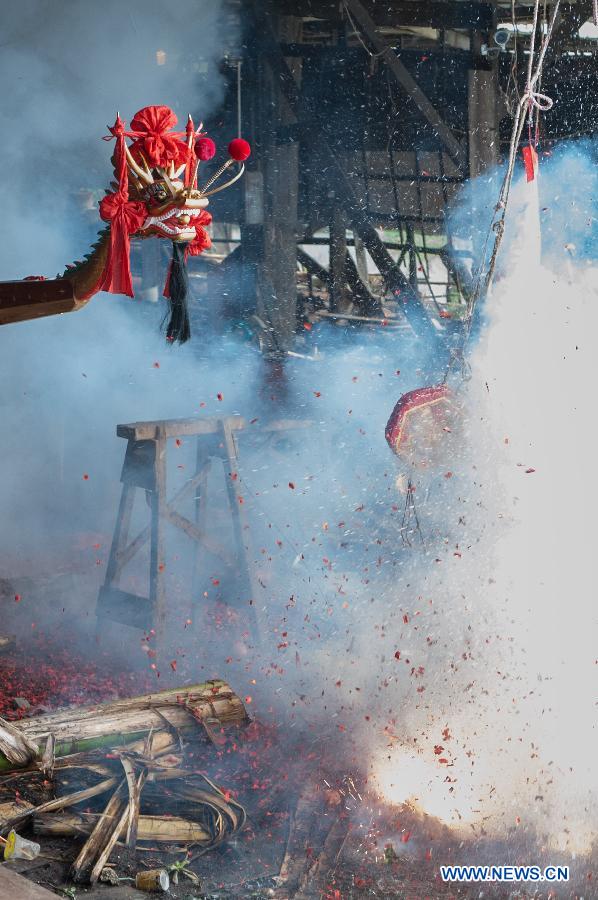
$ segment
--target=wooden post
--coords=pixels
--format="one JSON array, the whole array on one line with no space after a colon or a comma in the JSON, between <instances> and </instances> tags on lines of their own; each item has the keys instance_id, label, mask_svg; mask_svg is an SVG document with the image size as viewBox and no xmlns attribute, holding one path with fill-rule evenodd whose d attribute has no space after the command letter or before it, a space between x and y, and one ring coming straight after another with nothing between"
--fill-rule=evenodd
<instances>
[{"instance_id":1,"label":"wooden post","mask_svg":"<svg viewBox=\"0 0 598 900\"><path fill-rule=\"evenodd\" d=\"M156 445L154 465L154 485L151 501L151 513L150 586L150 602L153 608L156 634L156 645L159 654L163 649L166 614L166 603L164 569L165 569L164 534L167 502L166 493L166 442L165 431L162 426L158 426L156 433Z\"/></svg>"},{"instance_id":2,"label":"wooden post","mask_svg":"<svg viewBox=\"0 0 598 900\"><path fill-rule=\"evenodd\" d=\"M330 309L335 312L344 310L346 297L346 256L347 252L346 221L344 211L339 204L334 203L330 228Z\"/></svg>"},{"instance_id":3,"label":"wooden post","mask_svg":"<svg viewBox=\"0 0 598 900\"><path fill-rule=\"evenodd\" d=\"M469 130L469 176L475 178L490 168L498 164L499 156L498 112L497 107L498 93L497 74L495 68L490 70L474 69L469 70L468 87Z\"/></svg>"},{"instance_id":4,"label":"wooden post","mask_svg":"<svg viewBox=\"0 0 598 900\"><path fill-rule=\"evenodd\" d=\"M105 583L109 585L118 585L121 568L120 555L126 548L130 527L133 505L135 488L126 482L123 486L111 548L106 572Z\"/></svg>"},{"instance_id":5,"label":"wooden post","mask_svg":"<svg viewBox=\"0 0 598 900\"><path fill-rule=\"evenodd\" d=\"M283 130L296 122L296 116L285 98L276 70L272 68L267 55L258 54L249 64L254 73L253 91L245 101L246 116L253 124L253 133L260 135L246 187L246 226L243 230L244 259L249 263L255 290L257 315L267 325L267 332L262 337L262 345L266 351L283 353L292 347L296 328L297 283L297 220L299 165L299 142L280 137ZM299 39L302 23L300 18L279 15L269 8L267 16L279 42L290 43ZM300 74L301 60L295 59L289 62L296 76Z\"/></svg>"},{"instance_id":6,"label":"wooden post","mask_svg":"<svg viewBox=\"0 0 598 900\"><path fill-rule=\"evenodd\" d=\"M413 225L409 223L406 226L407 237L409 249L409 282L414 293L418 294L417 257L415 250L415 238Z\"/></svg>"},{"instance_id":7,"label":"wooden post","mask_svg":"<svg viewBox=\"0 0 598 900\"><path fill-rule=\"evenodd\" d=\"M259 620L257 610L258 599L256 582L253 576L256 563L249 527L242 498L237 487L238 481L236 477L238 460L234 434L230 420L222 420L221 430L224 446L226 463L224 473L233 529L235 543L239 551L238 564L241 569L241 589L249 593L248 600L251 612L249 617L251 621L254 639L259 641Z\"/></svg>"},{"instance_id":8,"label":"wooden post","mask_svg":"<svg viewBox=\"0 0 598 900\"><path fill-rule=\"evenodd\" d=\"M356 258L356 266L359 277L365 286L369 287L369 277L366 251L362 240L356 233L354 236L354 242Z\"/></svg>"}]
</instances>

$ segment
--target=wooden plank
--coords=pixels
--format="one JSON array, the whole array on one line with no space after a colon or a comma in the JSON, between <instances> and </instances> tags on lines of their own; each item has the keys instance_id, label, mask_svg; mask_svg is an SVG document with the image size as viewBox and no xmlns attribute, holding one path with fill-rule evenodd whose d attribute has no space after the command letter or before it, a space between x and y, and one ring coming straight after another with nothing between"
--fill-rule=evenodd
<instances>
[{"instance_id":1,"label":"wooden plank","mask_svg":"<svg viewBox=\"0 0 598 900\"><path fill-rule=\"evenodd\" d=\"M142 440L155 439L159 429L163 429L164 438L206 435L220 433L221 423L226 420L230 429L234 431L254 427L241 416L232 416L224 418L190 418L140 422L117 425L117 436L133 440ZM304 420L281 419L260 426L259 431L264 432L291 430L297 428L310 427L311 422Z\"/></svg>"},{"instance_id":2,"label":"wooden plank","mask_svg":"<svg viewBox=\"0 0 598 900\"><path fill-rule=\"evenodd\" d=\"M155 440L160 428L164 429L165 438L209 434L216 434L219 430L219 418L186 418L181 419L149 421L126 424L119 424L116 431L117 436L131 440Z\"/></svg>"},{"instance_id":3,"label":"wooden plank","mask_svg":"<svg viewBox=\"0 0 598 900\"><path fill-rule=\"evenodd\" d=\"M352 15L363 30L375 50L384 60L400 85L406 93L414 102L424 117L433 128L435 132L445 146L449 154L455 163L461 170L464 166L465 158L462 146L433 105L383 36L367 10L359 0L345 0L346 4Z\"/></svg>"},{"instance_id":4,"label":"wooden plank","mask_svg":"<svg viewBox=\"0 0 598 900\"><path fill-rule=\"evenodd\" d=\"M11 870L10 863L3 863L0 867L0 897L12 900L56 900L56 894L49 891Z\"/></svg>"},{"instance_id":5,"label":"wooden plank","mask_svg":"<svg viewBox=\"0 0 598 900\"><path fill-rule=\"evenodd\" d=\"M228 565L233 567L235 562L232 556L216 541L206 532L201 530L193 523L184 516L168 506L164 514L166 519L174 526L181 530L198 543L203 545L212 553L220 558Z\"/></svg>"}]
</instances>

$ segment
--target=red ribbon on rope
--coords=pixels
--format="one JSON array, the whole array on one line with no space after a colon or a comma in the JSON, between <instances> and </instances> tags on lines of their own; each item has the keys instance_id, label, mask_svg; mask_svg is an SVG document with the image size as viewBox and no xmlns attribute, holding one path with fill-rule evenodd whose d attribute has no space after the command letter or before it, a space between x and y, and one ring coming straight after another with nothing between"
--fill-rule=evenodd
<instances>
[{"instance_id":1,"label":"red ribbon on rope","mask_svg":"<svg viewBox=\"0 0 598 900\"><path fill-rule=\"evenodd\" d=\"M527 183L535 180L538 162L538 155L532 143L530 143L523 147L522 152L526 175Z\"/></svg>"},{"instance_id":2,"label":"red ribbon on rope","mask_svg":"<svg viewBox=\"0 0 598 900\"><path fill-rule=\"evenodd\" d=\"M112 137L116 138L115 161L115 173L118 178L119 186L118 191L109 194L103 198L99 205L100 215L103 220L110 222L110 242L106 264L97 289L116 294L123 294L130 297L134 297L130 267L130 235L141 228L147 215L147 208L143 202L129 201L128 182L128 174L125 149L125 124L118 114L115 125L109 129Z\"/></svg>"}]
</instances>

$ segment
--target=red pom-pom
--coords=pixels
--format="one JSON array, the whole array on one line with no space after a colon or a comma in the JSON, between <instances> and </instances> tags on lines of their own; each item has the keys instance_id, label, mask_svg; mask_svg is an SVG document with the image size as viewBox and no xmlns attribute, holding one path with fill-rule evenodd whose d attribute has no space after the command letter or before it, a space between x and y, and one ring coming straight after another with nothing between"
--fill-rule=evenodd
<instances>
[{"instance_id":1,"label":"red pom-pom","mask_svg":"<svg viewBox=\"0 0 598 900\"><path fill-rule=\"evenodd\" d=\"M208 137L200 137L195 144L195 153L200 161L208 161L214 157L216 153L216 146L213 140Z\"/></svg>"},{"instance_id":2,"label":"red pom-pom","mask_svg":"<svg viewBox=\"0 0 598 900\"><path fill-rule=\"evenodd\" d=\"M251 148L248 142L241 138L236 138L228 145L228 151L231 157L236 161L241 162L247 159L251 153Z\"/></svg>"}]
</instances>

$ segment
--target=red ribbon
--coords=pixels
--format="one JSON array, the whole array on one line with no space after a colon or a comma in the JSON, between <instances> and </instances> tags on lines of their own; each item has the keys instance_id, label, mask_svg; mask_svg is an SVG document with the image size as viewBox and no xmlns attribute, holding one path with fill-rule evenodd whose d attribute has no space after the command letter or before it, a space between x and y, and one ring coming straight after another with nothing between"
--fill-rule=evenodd
<instances>
[{"instance_id":1,"label":"red ribbon","mask_svg":"<svg viewBox=\"0 0 598 900\"><path fill-rule=\"evenodd\" d=\"M538 161L537 153L533 145L530 143L522 148L522 152L525 168L527 183L535 180Z\"/></svg>"},{"instance_id":2,"label":"red ribbon","mask_svg":"<svg viewBox=\"0 0 598 900\"><path fill-rule=\"evenodd\" d=\"M130 266L130 236L141 228L147 216L147 209L143 202L128 201L128 193L118 192L107 195L100 203L100 214L102 219L110 222L110 243L107 260L98 289L117 294L123 294L130 297L134 297Z\"/></svg>"},{"instance_id":3,"label":"red ribbon","mask_svg":"<svg viewBox=\"0 0 598 900\"><path fill-rule=\"evenodd\" d=\"M110 128L111 136L115 137L117 142L115 152L115 172L119 182L119 189L103 198L99 205L101 218L110 222L110 242L106 264L99 283L98 290L134 297L130 267L130 235L140 229L147 215L147 209L144 203L129 200L128 185L128 174L125 149L125 124L118 115L114 126Z\"/></svg>"}]
</instances>

